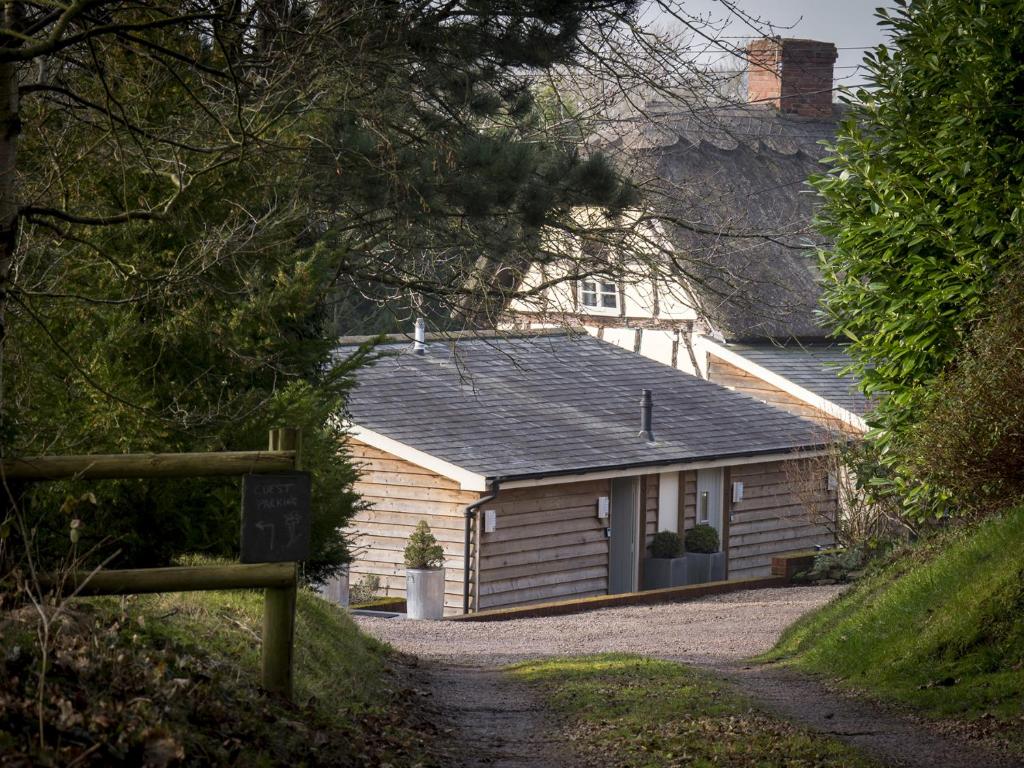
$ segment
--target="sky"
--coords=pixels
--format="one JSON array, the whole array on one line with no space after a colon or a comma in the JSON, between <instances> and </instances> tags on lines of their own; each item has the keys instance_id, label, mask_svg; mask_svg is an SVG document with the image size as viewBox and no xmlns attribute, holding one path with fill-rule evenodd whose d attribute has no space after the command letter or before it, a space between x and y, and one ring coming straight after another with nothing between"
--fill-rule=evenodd
<instances>
[{"instance_id":1,"label":"sky","mask_svg":"<svg viewBox=\"0 0 1024 768\"><path fill-rule=\"evenodd\" d=\"M784 37L807 38L835 43L839 50L836 71L837 85L856 86L863 83L863 72L859 68L864 50L885 42L884 31L876 25L875 9L881 5L890 5L882 0L731 0L731 4L775 27L775 33ZM709 14L719 20L729 14L719 0L682 0L684 8L691 14ZM738 20L733 20L720 34L733 44L743 45L744 39L756 35L752 29Z\"/></svg>"}]
</instances>

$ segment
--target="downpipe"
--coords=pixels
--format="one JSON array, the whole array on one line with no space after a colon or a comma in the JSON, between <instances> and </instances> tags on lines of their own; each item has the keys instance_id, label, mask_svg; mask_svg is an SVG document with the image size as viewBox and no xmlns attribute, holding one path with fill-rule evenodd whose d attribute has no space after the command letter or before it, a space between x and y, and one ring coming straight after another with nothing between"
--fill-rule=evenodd
<instances>
[{"instance_id":1,"label":"downpipe","mask_svg":"<svg viewBox=\"0 0 1024 768\"><path fill-rule=\"evenodd\" d=\"M477 510L483 505L495 499L500 491L500 479L494 479L490 485L490 494L477 500L469 505L465 509L464 552L463 604L463 614L469 614L469 605L471 562L470 556L471 538L471 526Z\"/></svg>"}]
</instances>

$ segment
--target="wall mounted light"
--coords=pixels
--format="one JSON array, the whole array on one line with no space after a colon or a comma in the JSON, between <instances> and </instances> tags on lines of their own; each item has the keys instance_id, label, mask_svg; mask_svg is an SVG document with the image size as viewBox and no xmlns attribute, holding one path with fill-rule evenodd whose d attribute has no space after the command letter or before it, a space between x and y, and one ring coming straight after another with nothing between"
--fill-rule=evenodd
<instances>
[{"instance_id":1,"label":"wall mounted light","mask_svg":"<svg viewBox=\"0 0 1024 768\"><path fill-rule=\"evenodd\" d=\"M735 503L742 501L744 497L744 483L741 481L732 482L732 502Z\"/></svg>"}]
</instances>

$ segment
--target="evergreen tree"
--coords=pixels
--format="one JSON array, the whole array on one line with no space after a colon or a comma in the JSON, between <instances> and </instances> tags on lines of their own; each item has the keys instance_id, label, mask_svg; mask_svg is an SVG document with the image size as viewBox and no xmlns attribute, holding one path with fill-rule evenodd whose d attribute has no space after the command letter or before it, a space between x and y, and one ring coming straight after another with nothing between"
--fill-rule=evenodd
<instances>
[{"instance_id":1,"label":"evergreen tree","mask_svg":"<svg viewBox=\"0 0 1024 768\"><path fill-rule=\"evenodd\" d=\"M875 487L904 496L917 514L945 510L933 487L920 483L909 463L907 446L935 391L936 378L954 364L999 274L1017 259L1022 234L1024 189L1024 105L1019 98L1024 82L1024 4L1018 1L932 0L911 3L899 0L894 11L878 10L881 23L890 30L891 42L866 56L870 85L853 95L851 112L833 148L830 171L813 182L824 198L821 227L835 242L822 256L826 313L836 331L850 340L855 369L867 394L881 398L867 437L878 452L887 475L876 479Z\"/></svg>"},{"instance_id":2,"label":"evergreen tree","mask_svg":"<svg viewBox=\"0 0 1024 768\"><path fill-rule=\"evenodd\" d=\"M16 1L0 35L0 86L20 85L22 100L0 117L21 127L0 139L7 239L0 238L0 313L2 317L3 454L250 449L263 445L268 427L291 424L307 429L306 456L316 473L312 579L326 576L346 559L343 528L355 508L352 468L339 448L345 395L356 360L334 361L327 326L332 300L360 310L369 302L392 302L377 324L391 324L397 298L412 297L440 317L509 291L524 265L545 252L544 230L577 231L572 208L586 205L614 212L631 200L631 189L600 155L584 155L564 135L551 133L532 97L535 73L574 61L586 37L635 19L634 2L358 3L258 2L241 14L236 4L198 0L188 3L97 3L64 7ZM238 490L232 483L197 481L169 484L118 482L99 487L95 504L79 505L82 551L98 541L123 550L117 565L166 562L185 551L232 555L237 542ZM39 486L32 502L36 544L62 553L67 534L63 497L80 498L85 487L70 483Z\"/></svg>"}]
</instances>

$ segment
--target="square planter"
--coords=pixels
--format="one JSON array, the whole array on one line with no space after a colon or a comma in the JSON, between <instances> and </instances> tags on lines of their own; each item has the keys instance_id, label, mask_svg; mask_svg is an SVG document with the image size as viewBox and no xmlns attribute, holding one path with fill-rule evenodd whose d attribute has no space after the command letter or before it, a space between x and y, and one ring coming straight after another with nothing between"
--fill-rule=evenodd
<instances>
[{"instance_id":1,"label":"square planter","mask_svg":"<svg viewBox=\"0 0 1024 768\"><path fill-rule=\"evenodd\" d=\"M720 552L711 554L689 552L685 554L686 568L686 584L696 584L725 579L725 552Z\"/></svg>"},{"instance_id":2,"label":"square planter","mask_svg":"<svg viewBox=\"0 0 1024 768\"><path fill-rule=\"evenodd\" d=\"M657 589L686 585L686 557L677 558L648 558L644 560L643 589Z\"/></svg>"},{"instance_id":3,"label":"square planter","mask_svg":"<svg viewBox=\"0 0 1024 768\"><path fill-rule=\"evenodd\" d=\"M349 574L348 567L345 566L333 577L320 587L319 591L323 598L333 603L342 607L348 607L350 602L350 595Z\"/></svg>"},{"instance_id":4,"label":"square planter","mask_svg":"<svg viewBox=\"0 0 1024 768\"><path fill-rule=\"evenodd\" d=\"M444 604L445 572L443 568L429 569L419 569L407 568L406 573L406 586L407 618L412 619L439 619L443 618Z\"/></svg>"}]
</instances>

